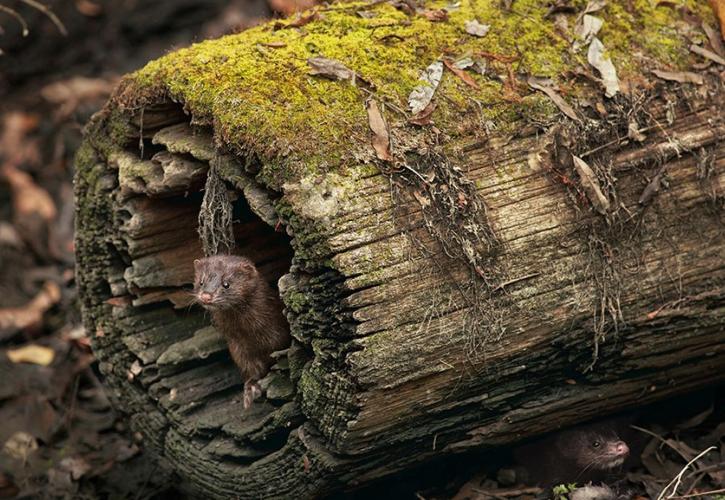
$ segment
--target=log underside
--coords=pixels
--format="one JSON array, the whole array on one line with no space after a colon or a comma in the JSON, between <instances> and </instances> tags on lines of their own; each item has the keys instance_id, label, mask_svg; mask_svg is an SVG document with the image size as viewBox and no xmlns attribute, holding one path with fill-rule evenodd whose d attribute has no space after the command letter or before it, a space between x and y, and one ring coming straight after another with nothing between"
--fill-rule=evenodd
<instances>
[{"instance_id":1,"label":"log underside","mask_svg":"<svg viewBox=\"0 0 725 500\"><path fill-rule=\"evenodd\" d=\"M285 186L283 194L269 191L254 180L255 168L214 147L213 129L190 126L180 107L159 103L158 123L147 107L143 123L144 150L138 151L138 138L104 158L97 151L80 164L77 178L79 275L86 324L95 332L94 347L115 397L162 461L178 471L191 491L211 497L312 496L358 485L436 456L510 443L566 425L725 379L725 326L722 211L725 124L716 99L678 108L676 122L651 131L644 143L614 145L609 151L622 217L607 222L596 212L582 209L563 186L553 181L546 166L543 135L494 139L467 148L467 175L487 204L489 220L503 247L495 259L497 286L482 289L466 263L448 259L425 228L420 204L412 194L394 198L388 176L358 174L352 165L343 184L324 178ZM278 282L295 341L266 378L267 397L248 412L242 410L241 383L222 342L200 310L187 306L194 259L203 254L196 230L201 191L211 161L236 197L234 234L240 252L253 258L270 282ZM645 208L637 203L651 179L664 170L668 181ZM327 253L310 253L304 229L314 225ZM280 195L292 200L293 216L279 210Z\"/></svg>"}]
</instances>

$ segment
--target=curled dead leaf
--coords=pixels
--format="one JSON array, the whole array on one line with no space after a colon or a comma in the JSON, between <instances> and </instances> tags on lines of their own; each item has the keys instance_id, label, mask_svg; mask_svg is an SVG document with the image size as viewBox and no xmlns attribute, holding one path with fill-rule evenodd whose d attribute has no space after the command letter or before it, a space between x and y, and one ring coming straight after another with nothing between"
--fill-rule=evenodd
<instances>
[{"instance_id":1,"label":"curled dead leaf","mask_svg":"<svg viewBox=\"0 0 725 500\"><path fill-rule=\"evenodd\" d=\"M702 76L694 72L682 71L673 72L660 70L652 70L652 73L656 75L659 78L670 81L676 81L682 83L691 83L701 85L705 82Z\"/></svg>"},{"instance_id":2,"label":"curled dead leaf","mask_svg":"<svg viewBox=\"0 0 725 500\"><path fill-rule=\"evenodd\" d=\"M725 65L725 59L712 51L699 46L693 43L690 47L691 51L716 63L721 65Z\"/></svg>"},{"instance_id":3,"label":"curled dead leaf","mask_svg":"<svg viewBox=\"0 0 725 500\"><path fill-rule=\"evenodd\" d=\"M442 61L435 61L428 66L421 75L420 78L424 83L415 87L408 97L408 102L412 113L417 114L424 110L431 101L434 94L441 80L444 66Z\"/></svg>"},{"instance_id":4,"label":"curled dead leaf","mask_svg":"<svg viewBox=\"0 0 725 500\"><path fill-rule=\"evenodd\" d=\"M610 203L606 196L602 192L598 179L589 165L583 160L575 155L572 155L574 166L580 178L581 184L587 196L594 207L599 213L603 215L607 213L610 208Z\"/></svg>"},{"instance_id":5,"label":"curled dead leaf","mask_svg":"<svg viewBox=\"0 0 725 500\"><path fill-rule=\"evenodd\" d=\"M370 86L369 82L360 77L356 72L348 68L338 60L321 57L308 58L307 63L311 69L309 75L320 76L334 80L350 81L354 87L358 81Z\"/></svg>"},{"instance_id":6,"label":"curled dead leaf","mask_svg":"<svg viewBox=\"0 0 725 500\"><path fill-rule=\"evenodd\" d=\"M475 80L463 69L459 68L454 62L448 59L444 59L443 62L447 68L457 76L465 83L474 89L478 89L479 87Z\"/></svg>"},{"instance_id":7,"label":"curled dead leaf","mask_svg":"<svg viewBox=\"0 0 725 500\"><path fill-rule=\"evenodd\" d=\"M432 114L436 108L436 104L431 101L424 109L410 118L408 122L415 125L422 126L430 125L432 122Z\"/></svg>"},{"instance_id":8,"label":"curled dead leaf","mask_svg":"<svg viewBox=\"0 0 725 500\"><path fill-rule=\"evenodd\" d=\"M475 19L464 21L464 25L466 33L470 34L477 37L484 37L488 33L490 29L490 25L482 24Z\"/></svg>"},{"instance_id":9,"label":"curled dead leaf","mask_svg":"<svg viewBox=\"0 0 725 500\"><path fill-rule=\"evenodd\" d=\"M388 129L378 105L372 98L366 101L366 106L370 128L373 133L372 144L377 156L380 160L391 162L394 159L390 151L390 143Z\"/></svg>"},{"instance_id":10,"label":"curled dead leaf","mask_svg":"<svg viewBox=\"0 0 725 500\"><path fill-rule=\"evenodd\" d=\"M432 22L443 22L448 20L448 12L443 9L436 9L434 10L424 10L421 14L427 19Z\"/></svg>"},{"instance_id":11,"label":"curled dead leaf","mask_svg":"<svg viewBox=\"0 0 725 500\"><path fill-rule=\"evenodd\" d=\"M559 109L563 113L568 117L576 121L580 121L575 111L556 91L553 87L553 83L550 79L540 78L530 76L527 81L529 86L546 94Z\"/></svg>"},{"instance_id":12,"label":"curled dead leaf","mask_svg":"<svg viewBox=\"0 0 725 500\"><path fill-rule=\"evenodd\" d=\"M47 222L49 222L55 219L57 212L55 204L46 190L37 185L30 175L25 172L20 170L13 165L5 163L0 171L10 185L12 191L13 199L14 216L17 218L23 218L34 215L38 215Z\"/></svg>"},{"instance_id":13,"label":"curled dead leaf","mask_svg":"<svg viewBox=\"0 0 725 500\"><path fill-rule=\"evenodd\" d=\"M40 292L27 304L20 307L6 308L0 309L0 332L7 330L16 331L20 331L37 324L41 323L43 314L60 300L60 289L56 283L49 281L44 284Z\"/></svg>"},{"instance_id":14,"label":"curled dead leaf","mask_svg":"<svg viewBox=\"0 0 725 500\"><path fill-rule=\"evenodd\" d=\"M602 82L605 88L605 96L610 98L617 94L620 89L615 67L610 59L604 57L604 47L602 43L598 38L594 37L589 47L587 56L589 64L598 70L602 78Z\"/></svg>"},{"instance_id":15,"label":"curled dead leaf","mask_svg":"<svg viewBox=\"0 0 725 500\"><path fill-rule=\"evenodd\" d=\"M273 27L274 30L297 28L304 26L309 23L313 21L321 19L321 15L316 11L315 11L305 16L298 15L296 19L288 23L276 22Z\"/></svg>"}]
</instances>

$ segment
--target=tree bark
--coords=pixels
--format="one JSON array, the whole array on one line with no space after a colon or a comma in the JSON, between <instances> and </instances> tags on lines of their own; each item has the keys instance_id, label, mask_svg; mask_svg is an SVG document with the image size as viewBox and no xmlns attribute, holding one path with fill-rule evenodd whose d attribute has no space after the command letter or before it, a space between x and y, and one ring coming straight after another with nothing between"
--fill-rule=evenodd
<instances>
[{"instance_id":1,"label":"tree bark","mask_svg":"<svg viewBox=\"0 0 725 500\"><path fill-rule=\"evenodd\" d=\"M725 158L722 82L710 76L700 89L661 84L649 92L643 142L627 135L627 110L643 110L631 101L602 101L616 134L595 136L553 111L546 125L519 118L507 132L486 134L478 127L455 136L442 125L442 138L452 137L441 153L408 152L417 159L403 166L344 158L339 167L295 174L298 163L284 161L247 137L243 149L235 138L256 133L234 129L213 114L225 108L201 110L198 103L227 99L228 85L199 100L162 78L151 93L131 77L89 126L86 141L78 155L76 181L78 278L86 327L94 338L94 349L118 407L125 411L163 465L178 470L186 488L199 495L221 498L309 497L354 487L438 456L500 445L725 379L722 187ZM210 165L233 193L236 249L256 262L270 282L277 282L294 339L263 382L267 395L248 411L242 410L241 381L220 338L201 311L187 304L194 259L203 255L196 227L203 187ZM411 126L388 120L396 145ZM475 249L466 249L471 226L484 235ZM438 98L446 113L455 113L441 88ZM217 45L201 45L187 54L209 54ZM576 166L573 154L592 168L590 174ZM280 167L278 180L269 177L268 165ZM593 189L599 190L607 206L596 200Z\"/></svg>"}]
</instances>

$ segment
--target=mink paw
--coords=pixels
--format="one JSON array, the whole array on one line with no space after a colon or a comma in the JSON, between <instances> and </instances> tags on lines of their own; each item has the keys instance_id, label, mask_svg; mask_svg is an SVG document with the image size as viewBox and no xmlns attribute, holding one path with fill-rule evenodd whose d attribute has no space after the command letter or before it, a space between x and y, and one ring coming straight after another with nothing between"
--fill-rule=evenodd
<instances>
[{"instance_id":1,"label":"mink paw","mask_svg":"<svg viewBox=\"0 0 725 500\"><path fill-rule=\"evenodd\" d=\"M255 381L247 381L244 385L243 406L244 410L250 408L254 400L262 394L261 386Z\"/></svg>"}]
</instances>

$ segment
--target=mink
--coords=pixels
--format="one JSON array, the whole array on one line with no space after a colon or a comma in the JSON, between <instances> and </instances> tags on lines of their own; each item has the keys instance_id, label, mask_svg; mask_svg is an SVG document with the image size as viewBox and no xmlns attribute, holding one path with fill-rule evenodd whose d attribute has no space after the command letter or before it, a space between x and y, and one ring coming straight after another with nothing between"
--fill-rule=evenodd
<instances>
[{"instance_id":1,"label":"mink","mask_svg":"<svg viewBox=\"0 0 725 500\"><path fill-rule=\"evenodd\" d=\"M562 431L517 448L514 452L514 456L527 471L530 482L548 487L564 483L575 483L582 484L592 481L600 481L620 469L629 455L629 446L620 438L615 426L605 422L585 425Z\"/></svg>"},{"instance_id":2,"label":"mink","mask_svg":"<svg viewBox=\"0 0 725 500\"><path fill-rule=\"evenodd\" d=\"M243 256L221 255L195 260L194 298L199 304L211 313L213 326L226 338L230 354L244 381L243 408L248 409L261 391L258 381L267 374L272 363L271 353L284 349L290 345L289 326L282 312L282 304L278 294L261 275L252 261Z\"/></svg>"}]
</instances>

